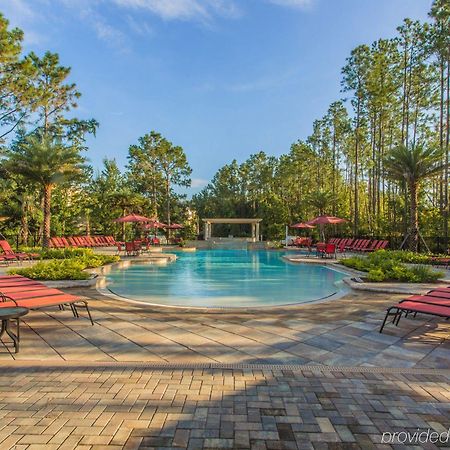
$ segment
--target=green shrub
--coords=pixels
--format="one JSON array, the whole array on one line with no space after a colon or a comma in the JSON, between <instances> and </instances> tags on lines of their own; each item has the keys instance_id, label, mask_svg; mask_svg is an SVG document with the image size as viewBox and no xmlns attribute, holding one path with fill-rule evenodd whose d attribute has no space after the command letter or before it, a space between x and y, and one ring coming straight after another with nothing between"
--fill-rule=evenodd
<instances>
[{"instance_id":1,"label":"green shrub","mask_svg":"<svg viewBox=\"0 0 450 450\"><path fill-rule=\"evenodd\" d=\"M366 257L358 256L347 258L341 261L344 266L368 273L367 277L368 281L377 282L388 280L417 283L434 282L444 275L443 273L434 271L424 265L409 267L402 263L405 262L419 264L424 261L428 261L429 256L425 255L420 255L412 252L392 251L381 250L370 254Z\"/></svg>"},{"instance_id":2,"label":"green shrub","mask_svg":"<svg viewBox=\"0 0 450 450\"><path fill-rule=\"evenodd\" d=\"M367 258L359 257L360 256L356 256L352 257L346 258L340 261L340 263L347 267L362 271L366 271L368 268Z\"/></svg>"},{"instance_id":3,"label":"green shrub","mask_svg":"<svg viewBox=\"0 0 450 450\"><path fill-rule=\"evenodd\" d=\"M45 256L54 258L55 259L41 261L30 267L24 268L13 269L7 272L13 274L19 274L37 280L84 280L89 278L90 274L84 271L84 269L95 268L111 263L116 262L121 259L117 256L95 254L91 249L50 249L45 251Z\"/></svg>"},{"instance_id":4,"label":"green shrub","mask_svg":"<svg viewBox=\"0 0 450 450\"><path fill-rule=\"evenodd\" d=\"M378 268L374 269L370 269L367 276L367 279L372 282L381 282L385 280L386 279L386 275L381 268Z\"/></svg>"},{"instance_id":5,"label":"green shrub","mask_svg":"<svg viewBox=\"0 0 450 450\"><path fill-rule=\"evenodd\" d=\"M378 255L382 257L388 257L396 260L403 263L420 264L425 264L430 263L430 255L426 254L422 254L410 251L394 250L396 251L390 250L391 251L385 250L381 250L374 253L374 255Z\"/></svg>"},{"instance_id":6,"label":"green shrub","mask_svg":"<svg viewBox=\"0 0 450 450\"><path fill-rule=\"evenodd\" d=\"M40 252L42 259L73 259L71 258L90 256L94 255L93 249L89 248L66 248L62 249L42 249Z\"/></svg>"},{"instance_id":7,"label":"green shrub","mask_svg":"<svg viewBox=\"0 0 450 450\"><path fill-rule=\"evenodd\" d=\"M433 282L437 281L444 276L444 272L438 272L430 270L428 267L424 266L417 266L409 268L409 270L415 277L417 281L413 281L418 283L425 282Z\"/></svg>"},{"instance_id":8,"label":"green shrub","mask_svg":"<svg viewBox=\"0 0 450 450\"><path fill-rule=\"evenodd\" d=\"M85 280L90 278L90 274L84 271L85 266L82 261L75 259L68 259L64 260L56 260L39 262L32 266L26 268L12 269L7 272L10 274L18 274L32 279L41 280Z\"/></svg>"}]
</instances>

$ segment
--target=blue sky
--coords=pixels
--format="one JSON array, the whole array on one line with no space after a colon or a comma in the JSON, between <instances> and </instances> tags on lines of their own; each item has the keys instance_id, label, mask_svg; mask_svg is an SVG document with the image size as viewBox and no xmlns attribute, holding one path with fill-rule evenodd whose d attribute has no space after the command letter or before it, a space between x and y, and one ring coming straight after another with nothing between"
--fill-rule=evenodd
<instances>
[{"instance_id":1,"label":"blue sky","mask_svg":"<svg viewBox=\"0 0 450 450\"><path fill-rule=\"evenodd\" d=\"M22 28L26 34L25 50L42 54L46 49L59 53L63 64L73 67L71 77L82 93L77 116L81 118L96 118L100 123L97 138L89 140L89 160L99 168L104 157L115 157L121 166L125 166L128 147L149 130L157 130L174 143L184 147L193 170L193 192L198 191L221 166L235 158L241 161L259 150L275 155L288 152L292 142L308 137L313 120L322 116L330 103L340 97L340 70L352 48L361 43L369 43L380 37L391 37L404 17L425 20L432 0L0 0L0 9L13 24Z\"/></svg>"}]
</instances>

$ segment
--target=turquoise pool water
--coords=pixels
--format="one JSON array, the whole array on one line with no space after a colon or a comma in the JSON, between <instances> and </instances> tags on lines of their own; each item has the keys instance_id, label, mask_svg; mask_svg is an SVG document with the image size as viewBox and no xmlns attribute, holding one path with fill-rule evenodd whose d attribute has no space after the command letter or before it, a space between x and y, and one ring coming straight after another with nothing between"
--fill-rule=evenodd
<instances>
[{"instance_id":1,"label":"turquoise pool water","mask_svg":"<svg viewBox=\"0 0 450 450\"><path fill-rule=\"evenodd\" d=\"M270 306L307 302L330 296L342 289L342 279L346 275L324 266L304 264L292 264L282 259L283 252L271 251L220 250L205 250L192 253L177 252L178 260L163 266L143 264L132 264L127 268L114 270L107 276L108 286L111 292L130 299L171 306L217 307L237 307Z\"/></svg>"}]
</instances>

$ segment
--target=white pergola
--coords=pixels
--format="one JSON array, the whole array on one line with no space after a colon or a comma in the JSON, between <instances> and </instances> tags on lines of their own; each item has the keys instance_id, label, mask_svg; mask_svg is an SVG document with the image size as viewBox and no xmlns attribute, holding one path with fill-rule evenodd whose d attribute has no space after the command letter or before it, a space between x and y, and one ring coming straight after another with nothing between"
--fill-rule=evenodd
<instances>
[{"instance_id":1,"label":"white pergola","mask_svg":"<svg viewBox=\"0 0 450 450\"><path fill-rule=\"evenodd\" d=\"M207 218L203 219L204 225L204 237L205 241L211 239L212 235L212 228L213 224L247 224L251 225L251 238L252 242L259 241L260 237L260 223L263 219L255 218Z\"/></svg>"}]
</instances>

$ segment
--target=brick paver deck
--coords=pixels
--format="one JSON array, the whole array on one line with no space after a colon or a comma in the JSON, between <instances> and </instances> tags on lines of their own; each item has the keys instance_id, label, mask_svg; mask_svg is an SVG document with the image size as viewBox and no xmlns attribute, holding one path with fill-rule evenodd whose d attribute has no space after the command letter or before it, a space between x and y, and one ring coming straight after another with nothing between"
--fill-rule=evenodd
<instances>
[{"instance_id":1,"label":"brick paver deck","mask_svg":"<svg viewBox=\"0 0 450 450\"><path fill-rule=\"evenodd\" d=\"M92 327L86 319L74 319L69 311L50 310L31 312L24 320L20 353L15 356L7 337L0 345L0 362L13 360L124 361L239 363L314 364L356 366L449 368L450 364L450 322L423 316L401 320L399 328L388 324L383 334L378 332L386 307L402 297L383 294L356 293L341 299L295 307L273 310L212 313L195 310L185 310L135 305L105 297L91 289L79 292L93 299L90 303L96 324Z\"/></svg>"},{"instance_id":2,"label":"brick paver deck","mask_svg":"<svg viewBox=\"0 0 450 450\"><path fill-rule=\"evenodd\" d=\"M31 449L115 449L160 448L219 449L347 449L392 448L381 444L382 433L431 429L439 433L446 432L450 426L450 371L439 373L426 369L366 372L354 370L299 367L270 369L266 366L240 369L162 368L126 363L107 364L103 367L88 363L76 368L76 364L38 366L19 364L3 366L0 378L0 448ZM414 448L436 448L433 444Z\"/></svg>"},{"instance_id":3,"label":"brick paver deck","mask_svg":"<svg viewBox=\"0 0 450 450\"><path fill-rule=\"evenodd\" d=\"M7 339L0 346L0 449L112 448L269 449L350 449L391 448L380 441L383 432L430 430L442 433L450 428L450 323L424 317L402 320L399 327L389 326L381 336L378 331L385 308L397 299L378 294L353 294L339 300L275 310L211 313L193 310L177 310L135 305L106 298L92 290L79 292L89 297L95 322L94 327L84 318L74 320L69 311L50 310L29 313L22 328L21 352L15 356ZM414 447L392 446L396 448L436 448L422 444Z\"/></svg>"}]
</instances>

